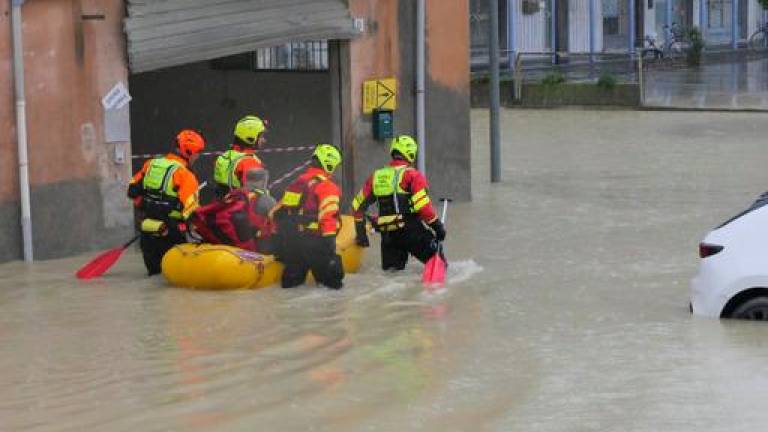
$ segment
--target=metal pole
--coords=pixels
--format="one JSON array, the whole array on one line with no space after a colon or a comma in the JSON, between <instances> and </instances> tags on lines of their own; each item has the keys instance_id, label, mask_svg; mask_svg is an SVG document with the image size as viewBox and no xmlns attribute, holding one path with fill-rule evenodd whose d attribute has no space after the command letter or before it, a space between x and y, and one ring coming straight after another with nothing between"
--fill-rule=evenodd
<instances>
[{"instance_id":1,"label":"metal pole","mask_svg":"<svg viewBox=\"0 0 768 432\"><path fill-rule=\"evenodd\" d=\"M638 58L638 84L640 96L640 107L644 106L645 102L645 95L644 74L644 70L643 55L641 54Z\"/></svg>"},{"instance_id":2,"label":"metal pole","mask_svg":"<svg viewBox=\"0 0 768 432\"><path fill-rule=\"evenodd\" d=\"M419 155L417 161L417 168L426 176L426 136L425 91L426 57L425 49L426 41L426 9L425 0L418 0L417 5L417 27L416 42L417 46L416 73L416 117L417 139L419 146Z\"/></svg>"},{"instance_id":3,"label":"metal pole","mask_svg":"<svg viewBox=\"0 0 768 432\"><path fill-rule=\"evenodd\" d=\"M552 60L552 64L557 64L557 0L550 0L551 8L551 19L550 28L551 40Z\"/></svg>"},{"instance_id":4,"label":"metal pole","mask_svg":"<svg viewBox=\"0 0 768 432\"><path fill-rule=\"evenodd\" d=\"M706 26L706 14L707 0L699 0L699 29L703 39L704 38Z\"/></svg>"},{"instance_id":5,"label":"metal pole","mask_svg":"<svg viewBox=\"0 0 768 432\"><path fill-rule=\"evenodd\" d=\"M489 0L490 14L489 39L490 59L490 136L491 158L491 183L501 182L500 145L500 131L499 122L500 100L499 58L498 53L499 49L498 12L498 0Z\"/></svg>"},{"instance_id":6,"label":"metal pole","mask_svg":"<svg viewBox=\"0 0 768 432\"><path fill-rule=\"evenodd\" d=\"M594 63L595 59L595 30L594 26L595 10L594 0L589 0L589 39L590 59L590 63Z\"/></svg>"},{"instance_id":7,"label":"metal pole","mask_svg":"<svg viewBox=\"0 0 768 432\"><path fill-rule=\"evenodd\" d=\"M635 50L636 30L636 25L635 18L636 20L635 5L635 0L628 0L629 16L629 36L628 41L629 47L628 51L631 57L634 57Z\"/></svg>"},{"instance_id":8,"label":"metal pole","mask_svg":"<svg viewBox=\"0 0 768 432\"><path fill-rule=\"evenodd\" d=\"M30 191L28 164L26 114L26 107L24 85L24 74L21 6L25 0L12 0L12 26L14 75L16 106L16 118L19 178L21 209L21 222L24 260L28 263L33 261L33 248Z\"/></svg>"},{"instance_id":9,"label":"metal pole","mask_svg":"<svg viewBox=\"0 0 768 432\"><path fill-rule=\"evenodd\" d=\"M739 19L738 15L739 11L738 4L738 0L732 0L732 30L731 28L732 36L732 49L738 49L738 27Z\"/></svg>"},{"instance_id":10,"label":"metal pole","mask_svg":"<svg viewBox=\"0 0 768 432\"><path fill-rule=\"evenodd\" d=\"M507 8L507 33L508 55L509 70L513 71L516 65L517 41L516 33L517 17L517 6L521 2L514 0L506 0Z\"/></svg>"}]
</instances>

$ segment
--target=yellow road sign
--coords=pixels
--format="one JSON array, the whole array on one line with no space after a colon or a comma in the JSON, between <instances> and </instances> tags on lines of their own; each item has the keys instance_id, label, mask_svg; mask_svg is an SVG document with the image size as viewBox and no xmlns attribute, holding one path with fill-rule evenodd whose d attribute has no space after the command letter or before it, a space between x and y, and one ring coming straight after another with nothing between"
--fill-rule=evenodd
<instances>
[{"instance_id":1,"label":"yellow road sign","mask_svg":"<svg viewBox=\"0 0 768 432\"><path fill-rule=\"evenodd\" d=\"M364 82L363 101L363 110L365 114L369 114L376 110L395 110L397 103L397 80L394 78L387 78L389 79L369 80Z\"/></svg>"}]
</instances>

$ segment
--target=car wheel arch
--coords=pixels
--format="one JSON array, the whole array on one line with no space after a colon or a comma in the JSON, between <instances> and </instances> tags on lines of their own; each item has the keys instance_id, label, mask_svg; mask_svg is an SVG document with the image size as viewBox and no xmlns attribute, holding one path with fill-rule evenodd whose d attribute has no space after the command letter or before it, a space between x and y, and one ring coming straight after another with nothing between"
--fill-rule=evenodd
<instances>
[{"instance_id":1,"label":"car wheel arch","mask_svg":"<svg viewBox=\"0 0 768 432\"><path fill-rule=\"evenodd\" d=\"M768 297L768 288L764 287L754 287L741 291L735 295L727 302L722 311L720 317L723 318L730 318L734 311L741 305L757 297Z\"/></svg>"}]
</instances>

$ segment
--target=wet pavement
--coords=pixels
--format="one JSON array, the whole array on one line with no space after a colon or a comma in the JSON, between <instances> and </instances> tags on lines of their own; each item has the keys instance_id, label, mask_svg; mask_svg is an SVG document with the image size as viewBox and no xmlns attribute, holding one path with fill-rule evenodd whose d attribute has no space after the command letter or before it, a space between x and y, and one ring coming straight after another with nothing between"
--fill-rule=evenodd
<instances>
[{"instance_id":1,"label":"wet pavement","mask_svg":"<svg viewBox=\"0 0 768 432\"><path fill-rule=\"evenodd\" d=\"M646 106L678 108L732 109L743 109L768 110L768 59L752 61L705 65L697 69L650 70L645 73L646 84L645 101Z\"/></svg>"},{"instance_id":2,"label":"wet pavement","mask_svg":"<svg viewBox=\"0 0 768 432\"><path fill-rule=\"evenodd\" d=\"M145 279L138 256L130 252L106 278L90 283L77 282L71 274L89 256L32 265L11 262L0 267L0 429L18 431L209 431L295 430L372 431L760 431L768 419L764 406L767 395L765 324L693 318L687 313L688 281L697 269L697 243L706 231L743 208L768 187L764 115L756 114L504 110L503 184L488 185L487 113L475 110L472 115L474 202L454 204L448 215L449 282L444 293L427 294L418 282L421 266L414 265L401 275L383 274L377 267L378 252L371 250L362 274L348 276L345 289L337 293L313 287L217 293L168 288L160 278Z\"/></svg>"}]
</instances>

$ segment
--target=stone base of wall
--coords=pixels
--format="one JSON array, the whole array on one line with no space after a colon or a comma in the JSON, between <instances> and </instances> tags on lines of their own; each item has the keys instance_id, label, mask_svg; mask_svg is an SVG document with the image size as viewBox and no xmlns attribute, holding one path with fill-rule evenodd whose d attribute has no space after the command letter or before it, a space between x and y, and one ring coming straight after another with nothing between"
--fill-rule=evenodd
<instances>
[{"instance_id":1,"label":"stone base of wall","mask_svg":"<svg viewBox=\"0 0 768 432\"><path fill-rule=\"evenodd\" d=\"M635 108L640 106L640 93L638 84L618 84L610 89L600 87L593 83L567 83L546 85L537 83L523 84L520 99L514 99L514 81L502 81L501 86L501 105L505 107L540 108L552 108L564 106L584 106L588 107L605 106ZM473 108L483 108L489 106L489 83L481 81L472 82L471 100Z\"/></svg>"},{"instance_id":2,"label":"stone base of wall","mask_svg":"<svg viewBox=\"0 0 768 432\"><path fill-rule=\"evenodd\" d=\"M98 179L63 182L44 186L33 187L31 194L32 220L34 259L39 260L59 258L91 251L102 250L118 246L130 239L133 234L133 224L125 222L132 220L132 211L125 215L120 214L120 220L116 220L115 215L105 217L103 193L103 187ZM23 259L23 250L20 221L20 208L17 201L0 205L0 262ZM120 188L121 195L126 192Z\"/></svg>"}]
</instances>

